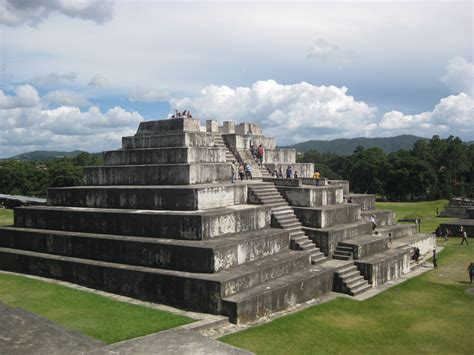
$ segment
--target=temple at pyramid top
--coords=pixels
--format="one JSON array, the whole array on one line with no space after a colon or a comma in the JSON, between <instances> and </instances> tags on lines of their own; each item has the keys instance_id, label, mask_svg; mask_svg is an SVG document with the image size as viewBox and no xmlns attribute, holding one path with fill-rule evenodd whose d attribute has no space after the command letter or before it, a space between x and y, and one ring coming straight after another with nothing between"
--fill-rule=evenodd
<instances>
[{"instance_id":1,"label":"temple at pyramid top","mask_svg":"<svg viewBox=\"0 0 474 355\"><path fill-rule=\"evenodd\" d=\"M201 126L199 119L183 118L141 122L135 136L122 137L122 149L104 152L104 166L96 167L86 167L85 172L85 185L187 185L231 181L231 162L252 164L254 178L269 177L272 172L281 168L284 172L290 164L300 177L310 177L313 173L313 164L296 164L296 150L290 149L276 148L275 138L264 136L260 127L251 123L236 124L231 121L224 121L221 127L216 120L207 120L205 126ZM252 148L263 147L264 153L260 167L252 153Z\"/></svg>"}]
</instances>

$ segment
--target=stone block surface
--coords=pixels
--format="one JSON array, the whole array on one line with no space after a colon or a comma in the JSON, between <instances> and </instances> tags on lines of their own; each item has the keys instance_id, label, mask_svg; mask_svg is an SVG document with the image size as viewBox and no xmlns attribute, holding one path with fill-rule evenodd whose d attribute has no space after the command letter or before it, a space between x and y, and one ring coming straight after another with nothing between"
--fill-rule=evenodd
<instances>
[{"instance_id":1,"label":"stone block surface","mask_svg":"<svg viewBox=\"0 0 474 355\"><path fill-rule=\"evenodd\" d=\"M199 132L165 132L167 133L130 136L122 137L122 149L148 149L155 148L178 147L212 147L216 146L215 137L213 133Z\"/></svg>"},{"instance_id":2,"label":"stone block surface","mask_svg":"<svg viewBox=\"0 0 474 355\"><path fill-rule=\"evenodd\" d=\"M277 254L289 248L289 233L280 229L265 229L235 234L207 242L199 241L159 239L61 231L24 228L9 227L0 229L0 247L25 250L36 252L86 259L172 270L194 272L211 273L229 269L239 265L258 260L267 256Z\"/></svg>"},{"instance_id":3,"label":"stone block surface","mask_svg":"<svg viewBox=\"0 0 474 355\"><path fill-rule=\"evenodd\" d=\"M178 131L199 132L200 128L200 123L198 119L180 118L175 119L167 119L151 121L144 121L140 123L137 131L137 135L143 134L147 134L163 132L172 131Z\"/></svg>"},{"instance_id":4,"label":"stone block surface","mask_svg":"<svg viewBox=\"0 0 474 355\"><path fill-rule=\"evenodd\" d=\"M375 208L375 195L371 194L347 194L344 196L347 202L351 197L353 203L359 204L361 207L362 211L374 210Z\"/></svg>"},{"instance_id":5,"label":"stone block surface","mask_svg":"<svg viewBox=\"0 0 474 355\"><path fill-rule=\"evenodd\" d=\"M243 184L228 184L187 185L183 186L81 186L61 188L48 188L48 205L54 206L77 207L106 208L141 209L154 210L202 210L243 204L247 203L247 186Z\"/></svg>"},{"instance_id":6,"label":"stone block surface","mask_svg":"<svg viewBox=\"0 0 474 355\"><path fill-rule=\"evenodd\" d=\"M384 251L363 259L355 261L356 266L367 281L374 287L385 283L391 280L398 278L409 271L410 253L409 249L390 249L385 251Z\"/></svg>"},{"instance_id":7,"label":"stone block surface","mask_svg":"<svg viewBox=\"0 0 474 355\"><path fill-rule=\"evenodd\" d=\"M326 256L331 256L340 241L353 238L359 235L365 235L373 233L371 223L363 221L359 221L351 224L342 224L334 227L326 228L314 228L304 227L303 229L306 235L310 237Z\"/></svg>"},{"instance_id":8,"label":"stone block surface","mask_svg":"<svg viewBox=\"0 0 474 355\"><path fill-rule=\"evenodd\" d=\"M277 186L278 190L291 206L306 207L312 207L330 205L339 204L343 202L343 189L337 186L319 187L311 187L307 186L297 187L289 187ZM283 181L287 181L285 178Z\"/></svg>"},{"instance_id":9,"label":"stone block surface","mask_svg":"<svg viewBox=\"0 0 474 355\"><path fill-rule=\"evenodd\" d=\"M189 212L115 209L102 209L71 207L24 207L16 209L14 219L14 225L19 227L91 233L112 234L158 238L181 239L195 240L210 239L218 236L268 227L270 223L270 211L268 207L253 205L239 205L226 208L203 211L187 211Z\"/></svg>"},{"instance_id":10,"label":"stone block surface","mask_svg":"<svg viewBox=\"0 0 474 355\"><path fill-rule=\"evenodd\" d=\"M371 210L367 211L362 211L361 214L361 218L366 221L370 221L369 220L371 216L375 216L375 220L378 227L382 227L394 225L396 223L395 218L395 212L391 211L375 210Z\"/></svg>"},{"instance_id":11,"label":"stone block surface","mask_svg":"<svg viewBox=\"0 0 474 355\"><path fill-rule=\"evenodd\" d=\"M193 163L226 163L226 149L214 147L173 147L171 148L159 148L133 149L109 151L103 153L104 165L108 166L121 165L135 165L158 164L170 164Z\"/></svg>"},{"instance_id":12,"label":"stone block surface","mask_svg":"<svg viewBox=\"0 0 474 355\"><path fill-rule=\"evenodd\" d=\"M220 181L230 181L231 169L230 164L224 163L202 163L200 164L192 163L190 164L163 164L126 166L128 165L114 166L88 167L84 168L84 179L85 185L180 185L206 183L210 183Z\"/></svg>"},{"instance_id":13,"label":"stone block surface","mask_svg":"<svg viewBox=\"0 0 474 355\"><path fill-rule=\"evenodd\" d=\"M355 204L342 204L338 205L331 205L315 207L298 207L294 206L293 209L296 215L302 224L307 227L318 228L326 228L341 224L350 223L358 221L361 219L361 210L359 205Z\"/></svg>"},{"instance_id":14,"label":"stone block surface","mask_svg":"<svg viewBox=\"0 0 474 355\"><path fill-rule=\"evenodd\" d=\"M388 249L389 245L389 238L386 236L363 235L352 238L344 240L338 243L339 245L348 247L352 247L353 257L355 260L363 258L380 252Z\"/></svg>"}]
</instances>

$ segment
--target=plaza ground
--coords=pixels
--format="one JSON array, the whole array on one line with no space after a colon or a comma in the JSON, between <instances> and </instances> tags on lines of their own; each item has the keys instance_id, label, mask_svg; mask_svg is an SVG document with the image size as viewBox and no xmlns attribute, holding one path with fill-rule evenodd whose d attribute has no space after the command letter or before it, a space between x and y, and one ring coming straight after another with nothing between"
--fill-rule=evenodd
<instances>
[{"instance_id":1,"label":"plaza ground","mask_svg":"<svg viewBox=\"0 0 474 355\"><path fill-rule=\"evenodd\" d=\"M258 353L392 353L407 352L472 354L474 347L472 324L474 317L474 296L472 292L473 285L468 283L467 265L474 260L474 242L468 247L459 245L460 240L451 238L448 243L438 239L439 245L446 247L439 256L439 267L389 289L373 298L360 302L345 297L280 318L266 324L226 336L220 339L229 344ZM0 302L22 308L45 317L65 326L109 343L144 335L190 322L190 319L172 314L114 301L95 295L19 276L0 275ZM443 219L435 218L436 208L441 210L446 201L415 203L389 203L377 204L377 208L395 210L399 219L418 214L422 219L421 232L431 233ZM0 224L12 224L12 213L7 210L0 210Z\"/></svg>"}]
</instances>

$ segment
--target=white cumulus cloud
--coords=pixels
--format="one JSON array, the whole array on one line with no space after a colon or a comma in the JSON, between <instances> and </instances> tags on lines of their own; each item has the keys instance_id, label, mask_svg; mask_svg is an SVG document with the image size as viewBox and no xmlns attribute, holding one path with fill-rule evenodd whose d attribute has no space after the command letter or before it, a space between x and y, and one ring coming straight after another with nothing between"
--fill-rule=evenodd
<instances>
[{"instance_id":1,"label":"white cumulus cloud","mask_svg":"<svg viewBox=\"0 0 474 355\"><path fill-rule=\"evenodd\" d=\"M455 57L450 59L447 65L445 66L443 76L442 74L441 81L444 83L455 93L464 92L474 96L474 64L466 60L462 57Z\"/></svg>"},{"instance_id":2,"label":"white cumulus cloud","mask_svg":"<svg viewBox=\"0 0 474 355\"><path fill-rule=\"evenodd\" d=\"M40 98L36 89L30 85L27 84L16 87L15 91L15 95L7 95L0 89L0 109L23 108L34 107L40 102Z\"/></svg>"},{"instance_id":3,"label":"white cumulus cloud","mask_svg":"<svg viewBox=\"0 0 474 355\"><path fill-rule=\"evenodd\" d=\"M56 90L46 94L46 95L41 98L47 104L59 105L64 106L77 106L82 107L88 105L88 101L82 96L70 91L66 90Z\"/></svg>"},{"instance_id":4,"label":"white cumulus cloud","mask_svg":"<svg viewBox=\"0 0 474 355\"><path fill-rule=\"evenodd\" d=\"M474 136L474 102L473 98L465 93L449 96L440 100L432 111L413 115L407 115L397 111L388 112L384 114L378 126L385 132L385 135L391 135L405 133L409 133L428 137L435 134L441 135L446 134L450 134L468 137Z\"/></svg>"},{"instance_id":5,"label":"white cumulus cloud","mask_svg":"<svg viewBox=\"0 0 474 355\"><path fill-rule=\"evenodd\" d=\"M133 135L143 118L138 112L126 110L120 107L115 107L103 112L95 105L86 110L82 110L78 107L65 104L53 109L48 108L47 105L51 100L72 102L74 95L68 97L66 92L54 91L41 97L32 85L23 85L16 88L15 95L6 96L0 89L0 125L2 129L0 133L0 151L2 157L8 157L23 152L40 149L45 150L69 150L80 149L88 151L100 151L108 149L115 149L119 147L122 136Z\"/></svg>"},{"instance_id":6,"label":"white cumulus cloud","mask_svg":"<svg viewBox=\"0 0 474 355\"><path fill-rule=\"evenodd\" d=\"M17 26L23 24L36 25L45 19L53 13L59 13L70 17L93 21L99 24L103 23L111 19L113 15L114 0L82 0L78 1L74 0L2 0L0 3L0 24L11 26Z\"/></svg>"},{"instance_id":7,"label":"white cumulus cloud","mask_svg":"<svg viewBox=\"0 0 474 355\"><path fill-rule=\"evenodd\" d=\"M292 85L286 85L280 84L273 80L259 81L248 87L206 86L198 96L190 98L171 99L171 107L181 110L188 109L196 116L202 119L233 120L240 122L260 122L266 132L280 138L279 144L286 144L308 139L333 138L357 134L364 135L374 127L374 117L376 109L361 101L356 100L347 94L347 88L331 86L318 86L303 82Z\"/></svg>"}]
</instances>

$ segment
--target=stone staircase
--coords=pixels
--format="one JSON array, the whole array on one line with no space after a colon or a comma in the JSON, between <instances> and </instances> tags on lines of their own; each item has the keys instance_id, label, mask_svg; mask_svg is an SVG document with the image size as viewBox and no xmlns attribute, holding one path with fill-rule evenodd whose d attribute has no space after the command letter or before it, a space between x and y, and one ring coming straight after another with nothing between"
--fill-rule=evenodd
<instances>
[{"instance_id":1,"label":"stone staircase","mask_svg":"<svg viewBox=\"0 0 474 355\"><path fill-rule=\"evenodd\" d=\"M216 147L226 149L225 155L226 157L226 161L227 163L231 163L238 160L232 152L227 146L221 134L214 133L214 143Z\"/></svg>"},{"instance_id":2,"label":"stone staircase","mask_svg":"<svg viewBox=\"0 0 474 355\"><path fill-rule=\"evenodd\" d=\"M348 246L341 245L339 242L335 250L332 255L333 260L334 259L343 260L349 260L353 259L353 255L352 248Z\"/></svg>"},{"instance_id":3,"label":"stone staircase","mask_svg":"<svg viewBox=\"0 0 474 355\"><path fill-rule=\"evenodd\" d=\"M250 185L249 190L260 203L271 208L272 220L272 226L281 228L290 232L290 245L292 249L297 250L312 251L311 256L311 261L313 265L323 262L326 258L320 250L305 234L302 229L302 225L285 199L280 194L272 183L262 183L260 184Z\"/></svg>"},{"instance_id":4,"label":"stone staircase","mask_svg":"<svg viewBox=\"0 0 474 355\"><path fill-rule=\"evenodd\" d=\"M271 174L269 173L268 168L264 165L261 166L257 164L256 166L257 168L260 172L263 178L272 178Z\"/></svg>"},{"instance_id":5,"label":"stone staircase","mask_svg":"<svg viewBox=\"0 0 474 355\"><path fill-rule=\"evenodd\" d=\"M345 266L338 270L337 269L336 275L339 279L338 287L340 292L346 293L352 296L356 296L368 290L372 287L364 278L359 271L355 265L351 263L350 265Z\"/></svg>"}]
</instances>

